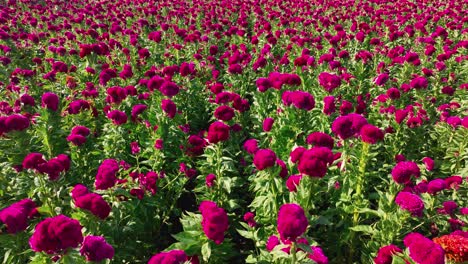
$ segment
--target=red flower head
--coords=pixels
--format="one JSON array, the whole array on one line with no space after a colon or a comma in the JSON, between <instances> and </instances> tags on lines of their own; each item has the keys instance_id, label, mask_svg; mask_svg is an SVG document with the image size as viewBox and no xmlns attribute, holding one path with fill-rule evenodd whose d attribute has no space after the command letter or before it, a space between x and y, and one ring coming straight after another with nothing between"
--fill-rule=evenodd
<instances>
[{"instance_id":1,"label":"red flower head","mask_svg":"<svg viewBox=\"0 0 468 264\"><path fill-rule=\"evenodd\" d=\"M308 225L308 221L306 217L303 209L297 204L285 204L280 207L278 215L278 220L277 225L278 231L282 240L287 240L294 241L306 231Z\"/></svg>"}]
</instances>

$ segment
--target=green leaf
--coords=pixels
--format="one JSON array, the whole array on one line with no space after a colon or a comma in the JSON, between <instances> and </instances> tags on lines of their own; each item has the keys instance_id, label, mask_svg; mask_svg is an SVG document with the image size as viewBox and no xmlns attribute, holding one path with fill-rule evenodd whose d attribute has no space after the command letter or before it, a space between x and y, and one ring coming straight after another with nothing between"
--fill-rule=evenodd
<instances>
[{"instance_id":1,"label":"green leaf","mask_svg":"<svg viewBox=\"0 0 468 264\"><path fill-rule=\"evenodd\" d=\"M201 253L203 257L204 262L205 261L208 261L211 255L211 247L209 241L204 244L203 245L201 249Z\"/></svg>"},{"instance_id":2,"label":"green leaf","mask_svg":"<svg viewBox=\"0 0 468 264\"><path fill-rule=\"evenodd\" d=\"M402 257L396 256L394 255L392 260L392 264L405 264L406 262Z\"/></svg>"},{"instance_id":3,"label":"green leaf","mask_svg":"<svg viewBox=\"0 0 468 264\"><path fill-rule=\"evenodd\" d=\"M350 227L349 229L356 232L361 232L369 234L374 234L375 232L375 231L371 226L365 225L356 225L358 226Z\"/></svg>"},{"instance_id":4,"label":"green leaf","mask_svg":"<svg viewBox=\"0 0 468 264\"><path fill-rule=\"evenodd\" d=\"M253 235L252 232L247 231L239 229L237 229L238 233L243 237L249 239L253 239Z\"/></svg>"}]
</instances>

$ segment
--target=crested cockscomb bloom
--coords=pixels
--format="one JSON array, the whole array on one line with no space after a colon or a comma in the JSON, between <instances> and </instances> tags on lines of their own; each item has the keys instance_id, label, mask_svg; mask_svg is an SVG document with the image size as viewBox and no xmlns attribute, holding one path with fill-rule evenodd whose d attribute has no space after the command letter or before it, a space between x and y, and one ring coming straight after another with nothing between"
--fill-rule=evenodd
<instances>
[{"instance_id":1,"label":"crested cockscomb bloom","mask_svg":"<svg viewBox=\"0 0 468 264\"><path fill-rule=\"evenodd\" d=\"M325 147L314 147L314 148L304 151L301 156L299 160L298 167L299 172L306 175L313 177L317 177L321 178L325 176L328 166L334 161L333 154L329 148Z\"/></svg>"},{"instance_id":2,"label":"crested cockscomb bloom","mask_svg":"<svg viewBox=\"0 0 468 264\"><path fill-rule=\"evenodd\" d=\"M297 191L297 187L300 183L301 180L303 176L300 174L296 174L298 175L291 175L286 181L286 185L289 191L291 192L295 192Z\"/></svg>"},{"instance_id":3,"label":"crested cockscomb bloom","mask_svg":"<svg viewBox=\"0 0 468 264\"><path fill-rule=\"evenodd\" d=\"M302 155L307 149L301 146L297 147L293 150L292 150L290 154L290 158L293 163L297 163L300 159Z\"/></svg>"},{"instance_id":4,"label":"crested cockscomb bloom","mask_svg":"<svg viewBox=\"0 0 468 264\"><path fill-rule=\"evenodd\" d=\"M59 102L59 98L55 93L49 92L47 92L42 95L42 107L49 109L53 111L57 111L58 109Z\"/></svg>"},{"instance_id":5,"label":"crested cockscomb bloom","mask_svg":"<svg viewBox=\"0 0 468 264\"><path fill-rule=\"evenodd\" d=\"M177 107L176 105L172 100L168 99L163 99L161 102L161 106L162 110L166 113L168 117L172 119L173 118L175 117L177 111Z\"/></svg>"},{"instance_id":6,"label":"crested cockscomb bloom","mask_svg":"<svg viewBox=\"0 0 468 264\"><path fill-rule=\"evenodd\" d=\"M220 105L222 106L217 107L214 113L214 116L218 119L224 121L228 121L232 119L235 115L235 114L234 110L230 107L225 105Z\"/></svg>"},{"instance_id":7,"label":"crested cockscomb bloom","mask_svg":"<svg viewBox=\"0 0 468 264\"><path fill-rule=\"evenodd\" d=\"M244 214L243 219L250 227L254 227L258 224L257 223L254 218L255 218L255 214L252 212L248 212Z\"/></svg>"},{"instance_id":8,"label":"crested cockscomb bloom","mask_svg":"<svg viewBox=\"0 0 468 264\"><path fill-rule=\"evenodd\" d=\"M188 259L187 255L186 254L183 250L173 250L166 252L162 252L155 255L148 261L148 264L181 264L185 263Z\"/></svg>"},{"instance_id":9,"label":"crested cockscomb bloom","mask_svg":"<svg viewBox=\"0 0 468 264\"><path fill-rule=\"evenodd\" d=\"M376 77L375 81L374 81L376 85L381 86L382 86L388 81L389 77L390 76L386 73L383 73L381 74L377 77Z\"/></svg>"},{"instance_id":10,"label":"crested cockscomb bloom","mask_svg":"<svg viewBox=\"0 0 468 264\"><path fill-rule=\"evenodd\" d=\"M431 171L434 169L434 160L432 158L428 157L424 157L422 160L422 161L424 164L426 168L426 170Z\"/></svg>"},{"instance_id":11,"label":"crested cockscomb bloom","mask_svg":"<svg viewBox=\"0 0 468 264\"><path fill-rule=\"evenodd\" d=\"M439 237L434 238L433 241L437 244L441 246L445 252L445 255L447 259L456 263L464 263L468 261L468 237L454 234L450 234Z\"/></svg>"},{"instance_id":12,"label":"crested cockscomb bloom","mask_svg":"<svg viewBox=\"0 0 468 264\"><path fill-rule=\"evenodd\" d=\"M313 132L307 136L306 141L307 144L319 147L326 147L332 149L334 145L334 141L332 137L329 135L325 133L321 132Z\"/></svg>"},{"instance_id":13,"label":"crested cockscomb bloom","mask_svg":"<svg viewBox=\"0 0 468 264\"><path fill-rule=\"evenodd\" d=\"M246 152L252 155L256 153L258 150L258 141L255 139L249 139L245 141L243 145L244 150L248 151Z\"/></svg>"},{"instance_id":14,"label":"crested cockscomb bloom","mask_svg":"<svg viewBox=\"0 0 468 264\"><path fill-rule=\"evenodd\" d=\"M325 96L323 100L324 105L323 108L323 113L327 115L331 115L332 114L336 111L335 98L334 96Z\"/></svg>"},{"instance_id":15,"label":"crested cockscomb bloom","mask_svg":"<svg viewBox=\"0 0 468 264\"><path fill-rule=\"evenodd\" d=\"M424 264L445 264L445 256L444 249L439 245L435 243L429 239L418 233L410 233L405 237L403 241L405 246L409 249L409 255L413 261L417 263Z\"/></svg>"},{"instance_id":16,"label":"crested cockscomb bloom","mask_svg":"<svg viewBox=\"0 0 468 264\"><path fill-rule=\"evenodd\" d=\"M253 162L255 166L258 170L263 170L274 166L276 162L277 158L275 152L269 149L261 149L257 151L256 150Z\"/></svg>"},{"instance_id":17,"label":"crested cockscomb bloom","mask_svg":"<svg viewBox=\"0 0 468 264\"><path fill-rule=\"evenodd\" d=\"M126 123L127 121L127 116L125 113L125 112L118 110L111 110L107 115L108 118L112 120L112 122L116 125L121 125Z\"/></svg>"},{"instance_id":18,"label":"crested cockscomb bloom","mask_svg":"<svg viewBox=\"0 0 468 264\"><path fill-rule=\"evenodd\" d=\"M199 209L202 215L203 219L201 224L204 232L208 238L212 240L217 244L221 244L224 240L224 234L227 230L229 226L228 218L227 214L224 209L217 206L215 202L209 201L203 201L200 205Z\"/></svg>"},{"instance_id":19,"label":"crested cockscomb bloom","mask_svg":"<svg viewBox=\"0 0 468 264\"><path fill-rule=\"evenodd\" d=\"M312 253L309 254L309 259L313 260L315 263L320 264L327 264L329 263L328 260L327 256L326 256L321 248L317 246L311 246Z\"/></svg>"},{"instance_id":20,"label":"crested cockscomb bloom","mask_svg":"<svg viewBox=\"0 0 468 264\"><path fill-rule=\"evenodd\" d=\"M209 142L215 144L222 141L226 141L229 137L229 135L230 127L227 125L219 121L216 121L209 126L207 138Z\"/></svg>"},{"instance_id":21,"label":"crested cockscomb bloom","mask_svg":"<svg viewBox=\"0 0 468 264\"><path fill-rule=\"evenodd\" d=\"M114 255L114 249L111 245L107 243L104 237L100 236L86 236L80 249L80 254L85 257L87 261L99 262L105 259L112 259Z\"/></svg>"},{"instance_id":22,"label":"crested cockscomb bloom","mask_svg":"<svg viewBox=\"0 0 468 264\"><path fill-rule=\"evenodd\" d=\"M463 182L463 178L460 176L454 175L456 176L451 176L444 179L447 185L447 188L458 189L460 184Z\"/></svg>"},{"instance_id":23,"label":"crested cockscomb bloom","mask_svg":"<svg viewBox=\"0 0 468 264\"><path fill-rule=\"evenodd\" d=\"M362 116L358 114L349 114L345 116L341 116L335 119L332 124L332 132L343 140L351 137L356 136L360 133L361 128L366 124L367 124L367 120Z\"/></svg>"},{"instance_id":24,"label":"crested cockscomb bloom","mask_svg":"<svg viewBox=\"0 0 468 264\"><path fill-rule=\"evenodd\" d=\"M3 133L13 131L22 131L26 129L30 126L30 122L28 118L22 115L18 114L12 114L4 119L3 124L4 124L4 128L0 130L0 135Z\"/></svg>"},{"instance_id":25,"label":"crested cockscomb bloom","mask_svg":"<svg viewBox=\"0 0 468 264\"><path fill-rule=\"evenodd\" d=\"M458 208L457 202L453 201L450 200L448 201L443 202L443 208L440 208L438 211L439 213L453 215Z\"/></svg>"},{"instance_id":26,"label":"crested cockscomb bloom","mask_svg":"<svg viewBox=\"0 0 468 264\"><path fill-rule=\"evenodd\" d=\"M33 251L40 252L44 252L48 254L53 254L61 252L69 248L76 248L83 240L80 223L76 220L63 215L59 215L51 218L47 218L38 224L35 228L34 232L29 241L29 243Z\"/></svg>"},{"instance_id":27,"label":"crested cockscomb bloom","mask_svg":"<svg viewBox=\"0 0 468 264\"><path fill-rule=\"evenodd\" d=\"M23 231L27 228L28 224L28 220L36 208L36 204L30 199L23 199L1 210L0 211L0 223L4 224L8 233L13 234Z\"/></svg>"},{"instance_id":28,"label":"crested cockscomb bloom","mask_svg":"<svg viewBox=\"0 0 468 264\"><path fill-rule=\"evenodd\" d=\"M290 204L285 204L280 207L278 214L277 228L279 233L282 240L287 240L294 241L306 231L308 225L308 221L306 217L303 209L297 204L292 203Z\"/></svg>"},{"instance_id":29,"label":"crested cockscomb bloom","mask_svg":"<svg viewBox=\"0 0 468 264\"><path fill-rule=\"evenodd\" d=\"M401 209L408 211L413 215L411 216L418 216L418 217L422 216L422 213L424 209L424 204L420 197L417 195L413 194L409 192L402 191L396 196L395 203L400 206Z\"/></svg>"},{"instance_id":30,"label":"crested cockscomb bloom","mask_svg":"<svg viewBox=\"0 0 468 264\"><path fill-rule=\"evenodd\" d=\"M131 116L132 121L135 122L138 120L138 116L142 113L147 109L147 105L141 104L137 104L132 107Z\"/></svg>"},{"instance_id":31,"label":"crested cockscomb bloom","mask_svg":"<svg viewBox=\"0 0 468 264\"><path fill-rule=\"evenodd\" d=\"M407 184L411 182L411 177L413 176L417 178L420 176L420 170L416 163L411 161L403 161L396 164L391 173L393 180L398 184Z\"/></svg>"},{"instance_id":32,"label":"crested cockscomb bloom","mask_svg":"<svg viewBox=\"0 0 468 264\"><path fill-rule=\"evenodd\" d=\"M412 88L417 89L426 89L428 85L428 82L426 78L424 77L418 76L411 80L410 85Z\"/></svg>"},{"instance_id":33,"label":"crested cockscomb bloom","mask_svg":"<svg viewBox=\"0 0 468 264\"><path fill-rule=\"evenodd\" d=\"M211 187L213 186L216 179L216 175L212 174L208 174L205 179L205 183L207 187Z\"/></svg>"},{"instance_id":34,"label":"crested cockscomb bloom","mask_svg":"<svg viewBox=\"0 0 468 264\"><path fill-rule=\"evenodd\" d=\"M119 170L119 165L117 161L113 159L105 159L99 167L96 175L95 186L97 190L101 189L102 190L107 189L112 187L116 184L117 180L116 175Z\"/></svg>"},{"instance_id":35,"label":"crested cockscomb bloom","mask_svg":"<svg viewBox=\"0 0 468 264\"><path fill-rule=\"evenodd\" d=\"M360 134L362 141L370 144L374 144L378 142L379 141L383 140L384 136L384 132L382 130L375 126L370 124L366 124L360 129Z\"/></svg>"},{"instance_id":36,"label":"crested cockscomb bloom","mask_svg":"<svg viewBox=\"0 0 468 264\"><path fill-rule=\"evenodd\" d=\"M75 186L71 193L74 202L76 207L89 211L94 215L102 219L107 218L111 210L110 206L102 197L102 196L96 193L89 193L85 186L79 184L79 185Z\"/></svg>"},{"instance_id":37,"label":"crested cockscomb bloom","mask_svg":"<svg viewBox=\"0 0 468 264\"><path fill-rule=\"evenodd\" d=\"M341 85L341 81L340 77L334 74L331 74L327 72L323 72L319 74L318 79L319 83L327 92L331 92L336 88Z\"/></svg>"},{"instance_id":38,"label":"crested cockscomb bloom","mask_svg":"<svg viewBox=\"0 0 468 264\"><path fill-rule=\"evenodd\" d=\"M266 246L267 251L271 252L276 246L280 244L279 238L276 236L273 235L269 237L267 241Z\"/></svg>"},{"instance_id":39,"label":"crested cockscomb bloom","mask_svg":"<svg viewBox=\"0 0 468 264\"><path fill-rule=\"evenodd\" d=\"M271 131L274 121L274 119L269 117L267 119L266 117L264 121L263 122L263 131L266 132L267 132Z\"/></svg>"},{"instance_id":40,"label":"crested cockscomb bloom","mask_svg":"<svg viewBox=\"0 0 468 264\"><path fill-rule=\"evenodd\" d=\"M283 102L284 104L288 106L292 104L294 106L299 109L303 109L307 111L308 111L312 110L315 106L315 102L314 98L310 93L301 91L285 91L282 96Z\"/></svg>"},{"instance_id":41,"label":"crested cockscomb bloom","mask_svg":"<svg viewBox=\"0 0 468 264\"><path fill-rule=\"evenodd\" d=\"M386 246L382 247L378 250L377 255L374 259L374 263L377 264L392 264L393 258L393 256L399 253L401 253L404 251L395 245L391 244Z\"/></svg>"},{"instance_id":42,"label":"crested cockscomb bloom","mask_svg":"<svg viewBox=\"0 0 468 264\"><path fill-rule=\"evenodd\" d=\"M427 192L434 195L441 191L446 189L447 187L447 186L446 182L442 179L433 179L435 180L431 180L428 184L428 188Z\"/></svg>"},{"instance_id":43,"label":"crested cockscomb bloom","mask_svg":"<svg viewBox=\"0 0 468 264\"><path fill-rule=\"evenodd\" d=\"M172 97L178 94L180 89L175 83L167 81L164 81L159 88L159 91L164 95L170 97Z\"/></svg>"}]
</instances>

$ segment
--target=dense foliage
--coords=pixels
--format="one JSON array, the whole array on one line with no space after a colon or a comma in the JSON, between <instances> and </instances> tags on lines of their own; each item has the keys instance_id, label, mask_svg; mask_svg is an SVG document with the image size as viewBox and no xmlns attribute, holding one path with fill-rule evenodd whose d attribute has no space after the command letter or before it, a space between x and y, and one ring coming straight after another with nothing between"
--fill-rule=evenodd
<instances>
[{"instance_id":1,"label":"dense foliage","mask_svg":"<svg viewBox=\"0 0 468 264\"><path fill-rule=\"evenodd\" d=\"M410 263L427 264L468 262L468 114L468 2L464 0L407 1L235 0L212 1L102 0L8 0L0 6L0 233L2 263L285 263Z\"/></svg>"}]
</instances>

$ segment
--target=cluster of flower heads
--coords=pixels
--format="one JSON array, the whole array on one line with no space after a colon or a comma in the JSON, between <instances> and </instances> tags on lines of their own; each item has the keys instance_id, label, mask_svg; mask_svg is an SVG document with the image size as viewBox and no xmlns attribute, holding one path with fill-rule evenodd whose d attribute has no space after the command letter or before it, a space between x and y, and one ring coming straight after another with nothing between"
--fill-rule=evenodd
<instances>
[{"instance_id":1,"label":"cluster of flower heads","mask_svg":"<svg viewBox=\"0 0 468 264\"><path fill-rule=\"evenodd\" d=\"M0 222L4 224L8 233L13 234L26 230L28 226L28 220L33 217L37 214L36 204L30 199L23 199L5 208L0 211Z\"/></svg>"},{"instance_id":2,"label":"cluster of flower heads","mask_svg":"<svg viewBox=\"0 0 468 264\"><path fill-rule=\"evenodd\" d=\"M71 192L71 195L76 207L89 211L94 215L101 219L105 219L109 216L111 209L110 205L104 200L102 196L96 193L89 192L88 188L81 184L77 184Z\"/></svg>"},{"instance_id":3,"label":"cluster of flower heads","mask_svg":"<svg viewBox=\"0 0 468 264\"><path fill-rule=\"evenodd\" d=\"M76 248L81 245L80 251L81 255L85 257L87 261L94 261L98 262L106 259L112 259L114 255L114 250L112 246L107 243L103 236L89 236L83 237L82 231L82 227L78 221L63 215L59 215L51 218L46 218L35 227L34 232L29 241L29 243L32 249L37 252L43 252L47 254L59 255L65 253L68 248Z\"/></svg>"},{"instance_id":4,"label":"cluster of flower heads","mask_svg":"<svg viewBox=\"0 0 468 264\"><path fill-rule=\"evenodd\" d=\"M266 244L266 249L271 252L276 246L282 246L281 250L289 254L290 254L292 242L293 243L309 245L308 240L302 237L305 232L309 224L304 211L298 204L290 203L292 204L283 204L280 208L278 213L277 228L280 238L274 235L270 236ZM308 258L319 264L328 264L328 259L321 248L317 246L310 246L311 253L308 254ZM300 248L296 247L296 250L303 250Z\"/></svg>"},{"instance_id":5,"label":"cluster of flower heads","mask_svg":"<svg viewBox=\"0 0 468 264\"><path fill-rule=\"evenodd\" d=\"M112 159L107 159L102 162L102 163L98 168L97 174L96 175L95 186L97 190L104 190L113 187L117 182L117 173L119 170L119 164L116 160Z\"/></svg>"},{"instance_id":6,"label":"cluster of flower heads","mask_svg":"<svg viewBox=\"0 0 468 264\"><path fill-rule=\"evenodd\" d=\"M224 240L224 234L227 230L229 226L229 220L227 214L224 209L217 206L215 202L209 201L202 201L199 207L199 211L201 212L203 218L201 224L204 232L207 237L212 240L217 244L221 244Z\"/></svg>"},{"instance_id":7,"label":"cluster of flower heads","mask_svg":"<svg viewBox=\"0 0 468 264\"><path fill-rule=\"evenodd\" d=\"M76 146L80 146L86 143L87 138L90 134L90 129L84 126L76 126L74 127L73 127L70 134L66 139L74 145Z\"/></svg>"},{"instance_id":8,"label":"cluster of flower heads","mask_svg":"<svg viewBox=\"0 0 468 264\"><path fill-rule=\"evenodd\" d=\"M44 174L48 174L49 180L54 181L60 177L60 173L65 172L69 170L71 161L69 157L64 154L60 154L56 157L53 158L48 161L45 160L43 154L34 152L28 154L24 159L22 163L22 169L32 169L38 172Z\"/></svg>"}]
</instances>

